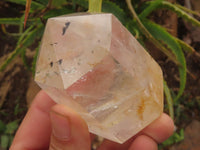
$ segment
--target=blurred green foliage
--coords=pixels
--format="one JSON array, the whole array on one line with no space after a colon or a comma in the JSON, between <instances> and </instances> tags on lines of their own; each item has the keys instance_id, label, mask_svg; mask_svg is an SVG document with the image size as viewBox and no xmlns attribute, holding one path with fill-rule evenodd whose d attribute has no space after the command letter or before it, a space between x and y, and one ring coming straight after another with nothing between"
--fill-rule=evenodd
<instances>
[{"instance_id":1,"label":"blurred green foliage","mask_svg":"<svg viewBox=\"0 0 200 150\"><path fill-rule=\"evenodd\" d=\"M6 124L1 120L0 121L0 148L7 150L6 149L11 145L14 135L14 134L17 129L19 125L19 120L17 120L10 122Z\"/></svg>"},{"instance_id":2,"label":"blurred green foliage","mask_svg":"<svg viewBox=\"0 0 200 150\"><path fill-rule=\"evenodd\" d=\"M162 145L159 145L159 149L163 149L164 147L169 146L173 144L177 143L183 140L184 140L184 129L182 129L178 132L175 132L172 136L162 143Z\"/></svg>"}]
</instances>

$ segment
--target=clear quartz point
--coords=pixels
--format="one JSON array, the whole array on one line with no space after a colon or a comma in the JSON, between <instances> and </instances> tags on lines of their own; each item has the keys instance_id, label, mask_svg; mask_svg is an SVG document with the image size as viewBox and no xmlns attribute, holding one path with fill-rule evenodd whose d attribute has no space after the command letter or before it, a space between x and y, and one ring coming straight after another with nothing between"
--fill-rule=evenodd
<instances>
[{"instance_id":1,"label":"clear quartz point","mask_svg":"<svg viewBox=\"0 0 200 150\"><path fill-rule=\"evenodd\" d=\"M78 14L80 15L62 16L48 19L41 45L40 51L38 57L36 68L35 80L40 87L45 90L50 97L56 102L60 104L64 104L78 112L86 122L89 128L89 131L105 138L119 143L123 143L131 137L136 134L160 116L163 111L163 78L161 69L159 66L132 35L119 21L116 17L111 14Z\"/></svg>"}]
</instances>

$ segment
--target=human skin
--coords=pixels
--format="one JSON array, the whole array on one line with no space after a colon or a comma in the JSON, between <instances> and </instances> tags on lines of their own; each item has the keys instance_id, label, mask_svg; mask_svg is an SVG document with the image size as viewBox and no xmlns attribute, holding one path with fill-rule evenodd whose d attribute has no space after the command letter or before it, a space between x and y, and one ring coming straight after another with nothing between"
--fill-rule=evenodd
<instances>
[{"instance_id":1,"label":"human skin","mask_svg":"<svg viewBox=\"0 0 200 150\"><path fill-rule=\"evenodd\" d=\"M35 98L31 106L19 128L15 136L12 144L9 150L74 150L90 150L92 141L94 139L95 135L89 133L88 128L84 120L75 112L71 109L66 106L57 104L43 91L40 91ZM157 144L162 142L172 135L174 130L174 125L172 120L167 114L163 113L160 117L136 135L123 144L119 144L108 140L104 140L103 143L99 146L98 150L157 150Z\"/></svg>"}]
</instances>

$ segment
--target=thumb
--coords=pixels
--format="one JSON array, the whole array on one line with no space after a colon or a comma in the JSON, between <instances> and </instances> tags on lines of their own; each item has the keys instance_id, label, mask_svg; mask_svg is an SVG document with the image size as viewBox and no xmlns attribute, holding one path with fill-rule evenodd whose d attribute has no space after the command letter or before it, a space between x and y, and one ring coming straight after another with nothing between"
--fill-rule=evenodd
<instances>
[{"instance_id":1,"label":"thumb","mask_svg":"<svg viewBox=\"0 0 200 150\"><path fill-rule=\"evenodd\" d=\"M53 106L50 113L50 116L52 128L51 138L49 150L77 150L79 149L84 150L90 150L91 141L90 140L90 134L89 134L87 126L83 119L75 112L66 106L57 104L58 105Z\"/></svg>"}]
</instances>

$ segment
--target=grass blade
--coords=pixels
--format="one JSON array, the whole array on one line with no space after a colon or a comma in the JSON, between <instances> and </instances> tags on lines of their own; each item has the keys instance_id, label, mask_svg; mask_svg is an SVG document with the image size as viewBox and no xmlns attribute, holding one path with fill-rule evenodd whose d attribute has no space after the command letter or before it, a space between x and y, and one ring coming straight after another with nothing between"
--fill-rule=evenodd
<instances>
[{"instance_id":1,"label":"grass blade","mask_svg":"<svg viewBox=\"0 0 200 150\"><path fill-rule=\"evenodd\" d=\"M23 23L23 19L21 18L0 18L0 24L15 25L21 26ZM41 23L40 19L38 18L36 19L29 19L27 22L27 24L33 25L31 24Z\"/></svg>"},{"instance_id":2,"label":"grass blade","mask_svg":"<svg viewBox=\"0 0 200 150\"><path fill-rule=\"evenodd\" d=\"M32 64L32 68L31 68L33 76L35 76L36 63L38 54L39 53L40 43L39 45L36 49L36 52L33 58Z\"/></svg>"},{"instance_id":3,"label":"grass blade","mask_svg":"<svg viewBox=\"0 0 200 150\"><path fill-rule=\"evenodd\" d=\"M198 57L199 59L200 57L200 53L197 52L194 48L183 41L179 39L174 37L176 40L180 45L185 52L191 53Z\"/></svg>"},{"instance_id":4,"label":"grass blade","mask_svg":"<svg viewBox=\"0 0 200 150\"><path fill-rule=\"evenodd\" d=\"M148 39L167 56L169 56L167 57L175 63L175 64L180 65L173 53L166 48L165 48L163 44L162 44L154 37L152 35L146 28L143 24L141 20L139 18L134 9L132 5L131 0L126 0L127 5L133 16L134 22L135 20L137 27L138 25L138 28L142 34L144 34L147 39Z\"/></svg>"},{"instance_id":5,"label":"grass blade","mask_svg":"<svg viewBox=\"0 0 200 150\"><path fill-rule=\"evenodd\" d=\"M22 49L18 47L12 52L11 52L7 59L3 62L4 63L0 65L0 71L3 71L10 62L20 53Z\"/></svg>"},{"instance_id":6,"label":"grass blade","mask_svg":"<svg viewBox=\"0 0 200 150\"><path fill-rule=\"evenodd\" d=\"M191 10L186 7L182 6L178 4L174 4L175 6L190 14L195 15L199 17L200 17L200 13L196 11Z\"/></svg>"},{"instance_id":7,"label":"grass blade","mask_svg":"<svg viewBox=\"0 0 200 150\"><path fill-rule=\"evenodd\" d=\"M26 48L22 48L21 53L21 55L22 61L27 70L30 71L31 70L30 67L27 62L26 55Z\"/></svg>"},{"instance_id":8,"label":"grass blade","mask_svg":"<svg viewBox=\"0 0 200 150\"><path fill-rule=\"evenodd\" d=\"M192 24L197 26L200 27L200 22L196 19L191 16L189 15L191 14L186 13L186 12L175 5L171 3L166 1L162 1L161 5L162 3L161 7L169 9L175 12L178 16L183 18L185 20L192 23Z\"/></svg>"},{"instance_id":9,"label":"grass blade","mask_svg":"<svg viewBox=\"0 0 200 150\"><path fill-rule=\"evenodd\" d=\"M173 102L171 94L168 86L166 82L167 81L163 81L164 87L164 91L166 98L167 104L169 109L169 113L170 117L174 120L174 115Z\"/></svg>"},{"instance_id":10,"label":"grass blade","mask_svg":"<svg viewBox=\"0 0 200 150\"><path fill-rule=\"evenodd\" d=\"M180 17L181 17L185 20L199 27L200 27L200 22L198 20L194 18L189 14L187 13L191 13L196 15L199 16L199 13L195 13L195 12L188 9L184 7L182 7L176 4L173 4L167 1L161 0L156 0L158 1L154 1L146 2L146 4L150 5L147 8L147 10L145 10L138 16L142 18L140 19L146 19L144 18L148 15L153 11L157 9L164 8L168 9L174 12Z\"/></svg>"},{"instance_id":11,"label":"grass blade","mask_svg":"<svg viewBox=\"0 0 200 150\"><path fill-rule=\"evenodd\" d=\"M29 46L33 43L35 42L36 37L39 38L40 38L42 34L44 29L43 25L41 25L39 26L33 30L27 35L25 39L18 43L18 44L13 52L11 52L7 59L3 62L4 63L0 65L0 71L4 70L7 65L19 54L21 53L24 47L28 47Z\"/></svg>"},{"instance_id":12,"label":"grass blade","mask_svg":"<svg viewBox=\"0 0 200 150\"><path fill-rule=\"evenodd\" d=\"M19 18L0 18L0 24L4 24L15 25L20 25L21 23L21 19Z\"/></svg>"},{"instance_id":13,"label":"grass blade","mask_svg":"<svg viewBox=\"0 0 200 150\"><path fill-rule=\"evenodd\" d=\"M180 45L185 52L190 53L194 53L195 51L195 49L183 41L175 37L174 38Z\"/></svg>"},{"instance_id":14,"label":"grass blade","mask_svg":"<svg viewBox=\"0 0 200 150\"><path fill-rule=\"evenodd\" d=\"M19 38L17 44L17 46L20 45L20 44L22 41L30 32L34 27L34 25L31 26L24 31L26 32L22 33L22 34Z\"/></svg>"},{"instance_id":15,"label":"grass blade","mask_svg":"<svg viewBox=\"0 0 200 150\"><path fill-rule=\"evenodd\" d=\"M40 25L35 28L35 29L30 32L22 42L23 43L19 44L25 47L26 47L30 46L34 41L35 43L35 40L41 38L42 35L44 30L44 26L41 24Z\"/></svg>"}]
</instances>

